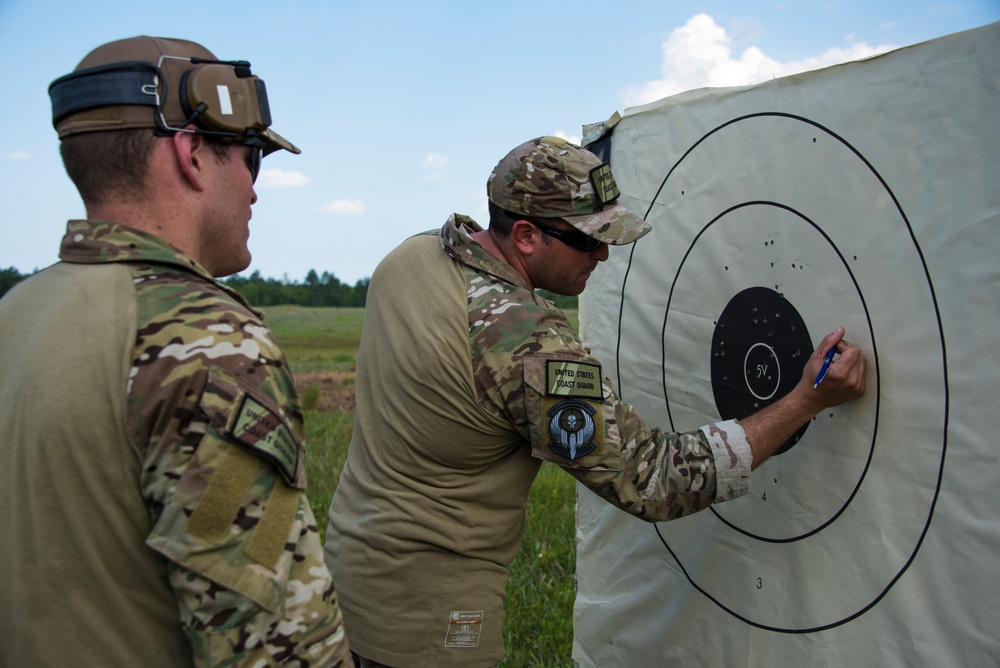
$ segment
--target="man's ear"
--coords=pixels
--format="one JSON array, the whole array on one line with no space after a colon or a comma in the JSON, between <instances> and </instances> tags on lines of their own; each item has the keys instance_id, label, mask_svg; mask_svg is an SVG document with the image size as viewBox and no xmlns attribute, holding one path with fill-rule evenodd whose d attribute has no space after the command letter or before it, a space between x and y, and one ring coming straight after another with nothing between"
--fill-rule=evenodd
<instances>
[{"instance_id":1,"label":"man's ear","mask_svg":"<svg viewBox=\"0 0 1000 668\"><path fill-rule=\"evenodd\" d=\"M542 243L540 231L528 221L522 219L515 222L512 227L511 232L511 241L522 255L530 255L534 253L537 244Z\"/></svg>"},{"instance_id":2,"label":"man's ear","mask_svg":"<svg viewBox=\"0 0 1000 668\"><path fill-rule=\"evenodd\" d=\"M171 137L172 144L181 174L191 186L197 190L203 190L205 186L206 170L208 166L208 158L207 153L212 149L202 134L188 132L175 132Z\"/></svg>"}]
</instances>

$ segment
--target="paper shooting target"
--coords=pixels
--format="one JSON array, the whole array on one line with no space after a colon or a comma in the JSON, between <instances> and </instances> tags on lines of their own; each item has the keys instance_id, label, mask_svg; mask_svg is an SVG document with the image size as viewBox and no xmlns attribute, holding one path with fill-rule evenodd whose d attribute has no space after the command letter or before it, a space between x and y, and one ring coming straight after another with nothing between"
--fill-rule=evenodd
<instances>
[{"instance_id":1,"label":"paper shooting target","mask_svg":"<svg viewBox=\"0 0 1000 668\"><path fill-rule=\"evenodd\" d=\"M580 298L580 331L622 396L649 425L680 431L748 414L773 402L801 379L803 361L825 335L842 325L867 358L866 395L818 415L753 472L748 494L679 520L650 524L627 514L578 484L574 661L582 668L623 665L740 667L863 666L1000 666L1000 579L996 578L1000 536L995 510L1000 499L1000 450L996 445L1000 372L996 354L1000 319L1000 134L992 131L1000 98L1000 22L856 62L747 86L691 90L632 110L584 129L584 142L611 163L624 205L650 222L652 231L632 246L613 249Z\"/></svg>"},{"instance_id":2,"label":"paper shooting target","mask_svg":"<svg viewBox=\"0 0 1000 668\"><path fill-rule=\"evenodd\" d=\"M948 392L942 327L934 287L905 208L871 162L845 138L811 119L789 114L764 112L735 117L710 130L677 153L644 214L655 230L634 245L624 280L619 333L617 385L623 400L635 403L634 396L660 396L669 428L680 431L722 419L745 417L783 396L799 381L808 354L838 324L847 327L847 339L864 350L869 364L865 397L819 414L754 473L750 496L683 520L655 525L665 553L695 589L724 611L749 625L785 633L818 631L848 622L877 604L905 572L919 550L937 501L947 442ZM892 522L877 521L868 511L886 489L893 489ZM657 379L631 351L659 351L662 373ZM905 401L883 402L881 397L915 393ZM640 291L631 288L637 274L648 283Z\"/></svg>"}]
</instances>

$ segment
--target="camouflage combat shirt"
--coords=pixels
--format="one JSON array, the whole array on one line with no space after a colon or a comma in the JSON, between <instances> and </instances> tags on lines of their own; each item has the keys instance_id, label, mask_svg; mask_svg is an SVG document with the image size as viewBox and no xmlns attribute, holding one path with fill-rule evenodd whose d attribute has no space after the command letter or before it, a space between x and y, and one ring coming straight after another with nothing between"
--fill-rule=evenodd
<instances>
[{"instance_id":1,"label":"camouflage combat shirt","mask_svg":"<svg viewBox=\"0 0 1000 668\"><path fill-rule=\"evenodd\" d=\"M331 575L323 562L321 539L305 493L303 414L284 355L257 311L238 294L212 278L203 267L158 237L112 223L71 220L61 246L60 262L21 283L0 302L0 364L4 370L0 391L0 485L0 661L1 665L172 666L352 666Z\"/></svg>"},{"instance_id":2,"label":"camouflage combat shirt","mask_svg":"<svg viewBox=\"0 0 1000 668\"><path fill-rule=\"evenodd\" d=\"M352 650L367 658L397 666L493 666L503 656L502 623L507 570L522 540L527 493L542 461L552 461L609 502L635 516L651 521L670 520L748 492L751 456L743 428L730 420L683 433L669 433L647 426L632 407L621 402L595 359L559 308L533 292L514 269L494 257L469 236L480 227L468 217L454 215L438 234L417 235L398 246L377 268L370 283L358 366L355 428L348 458L331 505L326 551L341 602Z\"/></svg>"}]
</instances>

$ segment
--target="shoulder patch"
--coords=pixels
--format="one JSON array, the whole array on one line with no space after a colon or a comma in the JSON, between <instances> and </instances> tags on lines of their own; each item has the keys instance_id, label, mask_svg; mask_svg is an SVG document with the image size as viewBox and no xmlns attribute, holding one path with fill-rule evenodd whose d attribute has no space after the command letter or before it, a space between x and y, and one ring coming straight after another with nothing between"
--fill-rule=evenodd
<instances>
[{"instance_id":1,"label":"shoulder patch","mask_svg":"<svg viewBox=\"0 0 1000 668\"><path fill-rule=\"evenodd\" d=\"M230 432L231 438L248 449L262 456L276 465L290 485L295 484L300 452L300 446L289 428L279 416L247 394L244 398Z\"/></svg>"},{"instance_id":2,"label":"shoulder patch","mask_svg":"<svg viewBox=\"0 0 1000 668\"><path fill-rule=\"evenodd\" d=\"M589 363L560 360L547 360L546 365L546 396L565 397L574 397L601 400L603 396L601 369L600 365Z\"/></svg>"},{"instance_id":3,"label":"shoulder patch","mask_svg":"<svg viewBox=\"0 0 1000 668\"><path fill-rule=\"evenodd\" d=\"M595 436L598 432L594 417L598 410L587 402L576 399L569 399L559 402L547 411L550 419L549 424L550 448L559 455L573 460L588 455L596 449Z\"/></svg>"}]
</instances>

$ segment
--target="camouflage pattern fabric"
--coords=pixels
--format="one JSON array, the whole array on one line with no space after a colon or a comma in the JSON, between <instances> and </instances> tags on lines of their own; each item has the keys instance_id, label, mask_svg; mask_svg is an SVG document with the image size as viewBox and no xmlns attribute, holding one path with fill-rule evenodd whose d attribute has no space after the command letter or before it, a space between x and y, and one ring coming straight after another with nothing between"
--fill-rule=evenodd
<instances>
[{"instance_id":1,"label":"camouflage pattern fabric","mask_svg":"<svg viewBox=\"0 0 1000 668\"><path fill-rule=\"evenodd\" d=\"M560 218L585 234L612 245L630 244L650 231L652 226L617 202L620 193L609 165L587 150L558 137L547 136L530 140L512 150L496 166L487 181L487 191L491 202L508 212L533 218Z\"/></svg>"},{"instance_id":2,"label":"camouflage pattern fabric","mask_svg":"<svg viewBox=\"0 0 1000 668\"><path fill-rule=\"evenodd\" d=\"M214 280L201 265L158 238L114 223L70 221L61 249L62 260L77 263L125 262L132 271L137 303L137 328L126 403L128 435L143 460L143 478L137 482L154 526L146 544L163 555L179 608L179 622L188 634L198 666L352 666L331 576L324 564L320 536L305 494L303 415L290 372L280 348L256 311L239 294Z\"/></svg>"},{"instance_id":3,"label":"camouflage pattern fabric","mask_svg":"<svg viewBox=\"0 0 1000 668\"><path fill-rule=\"evenodd\" d=\"M512 425L530 444L535 457L556 463L608 502L638 517L651 521L669 520L699 511L711 504L737 498L749 490L751 453L742 428L734 421L721 422L688 432L671 433L647 426L633 408L618 399L611 382L600 372L600 364L561 312L552 303L525 287L518 275L472 240L468 233L482 229L470 218L455 214L441 231L443 249L466 268L469 302L469 332L477 385L485 400L508 417ZM592 424L593 436L574 450L560 445L558 418L568 415L579 425ZM559 386L559 371L593 377L595 389L576 383L565 394Z\"/></svg>"}]
</instances>

